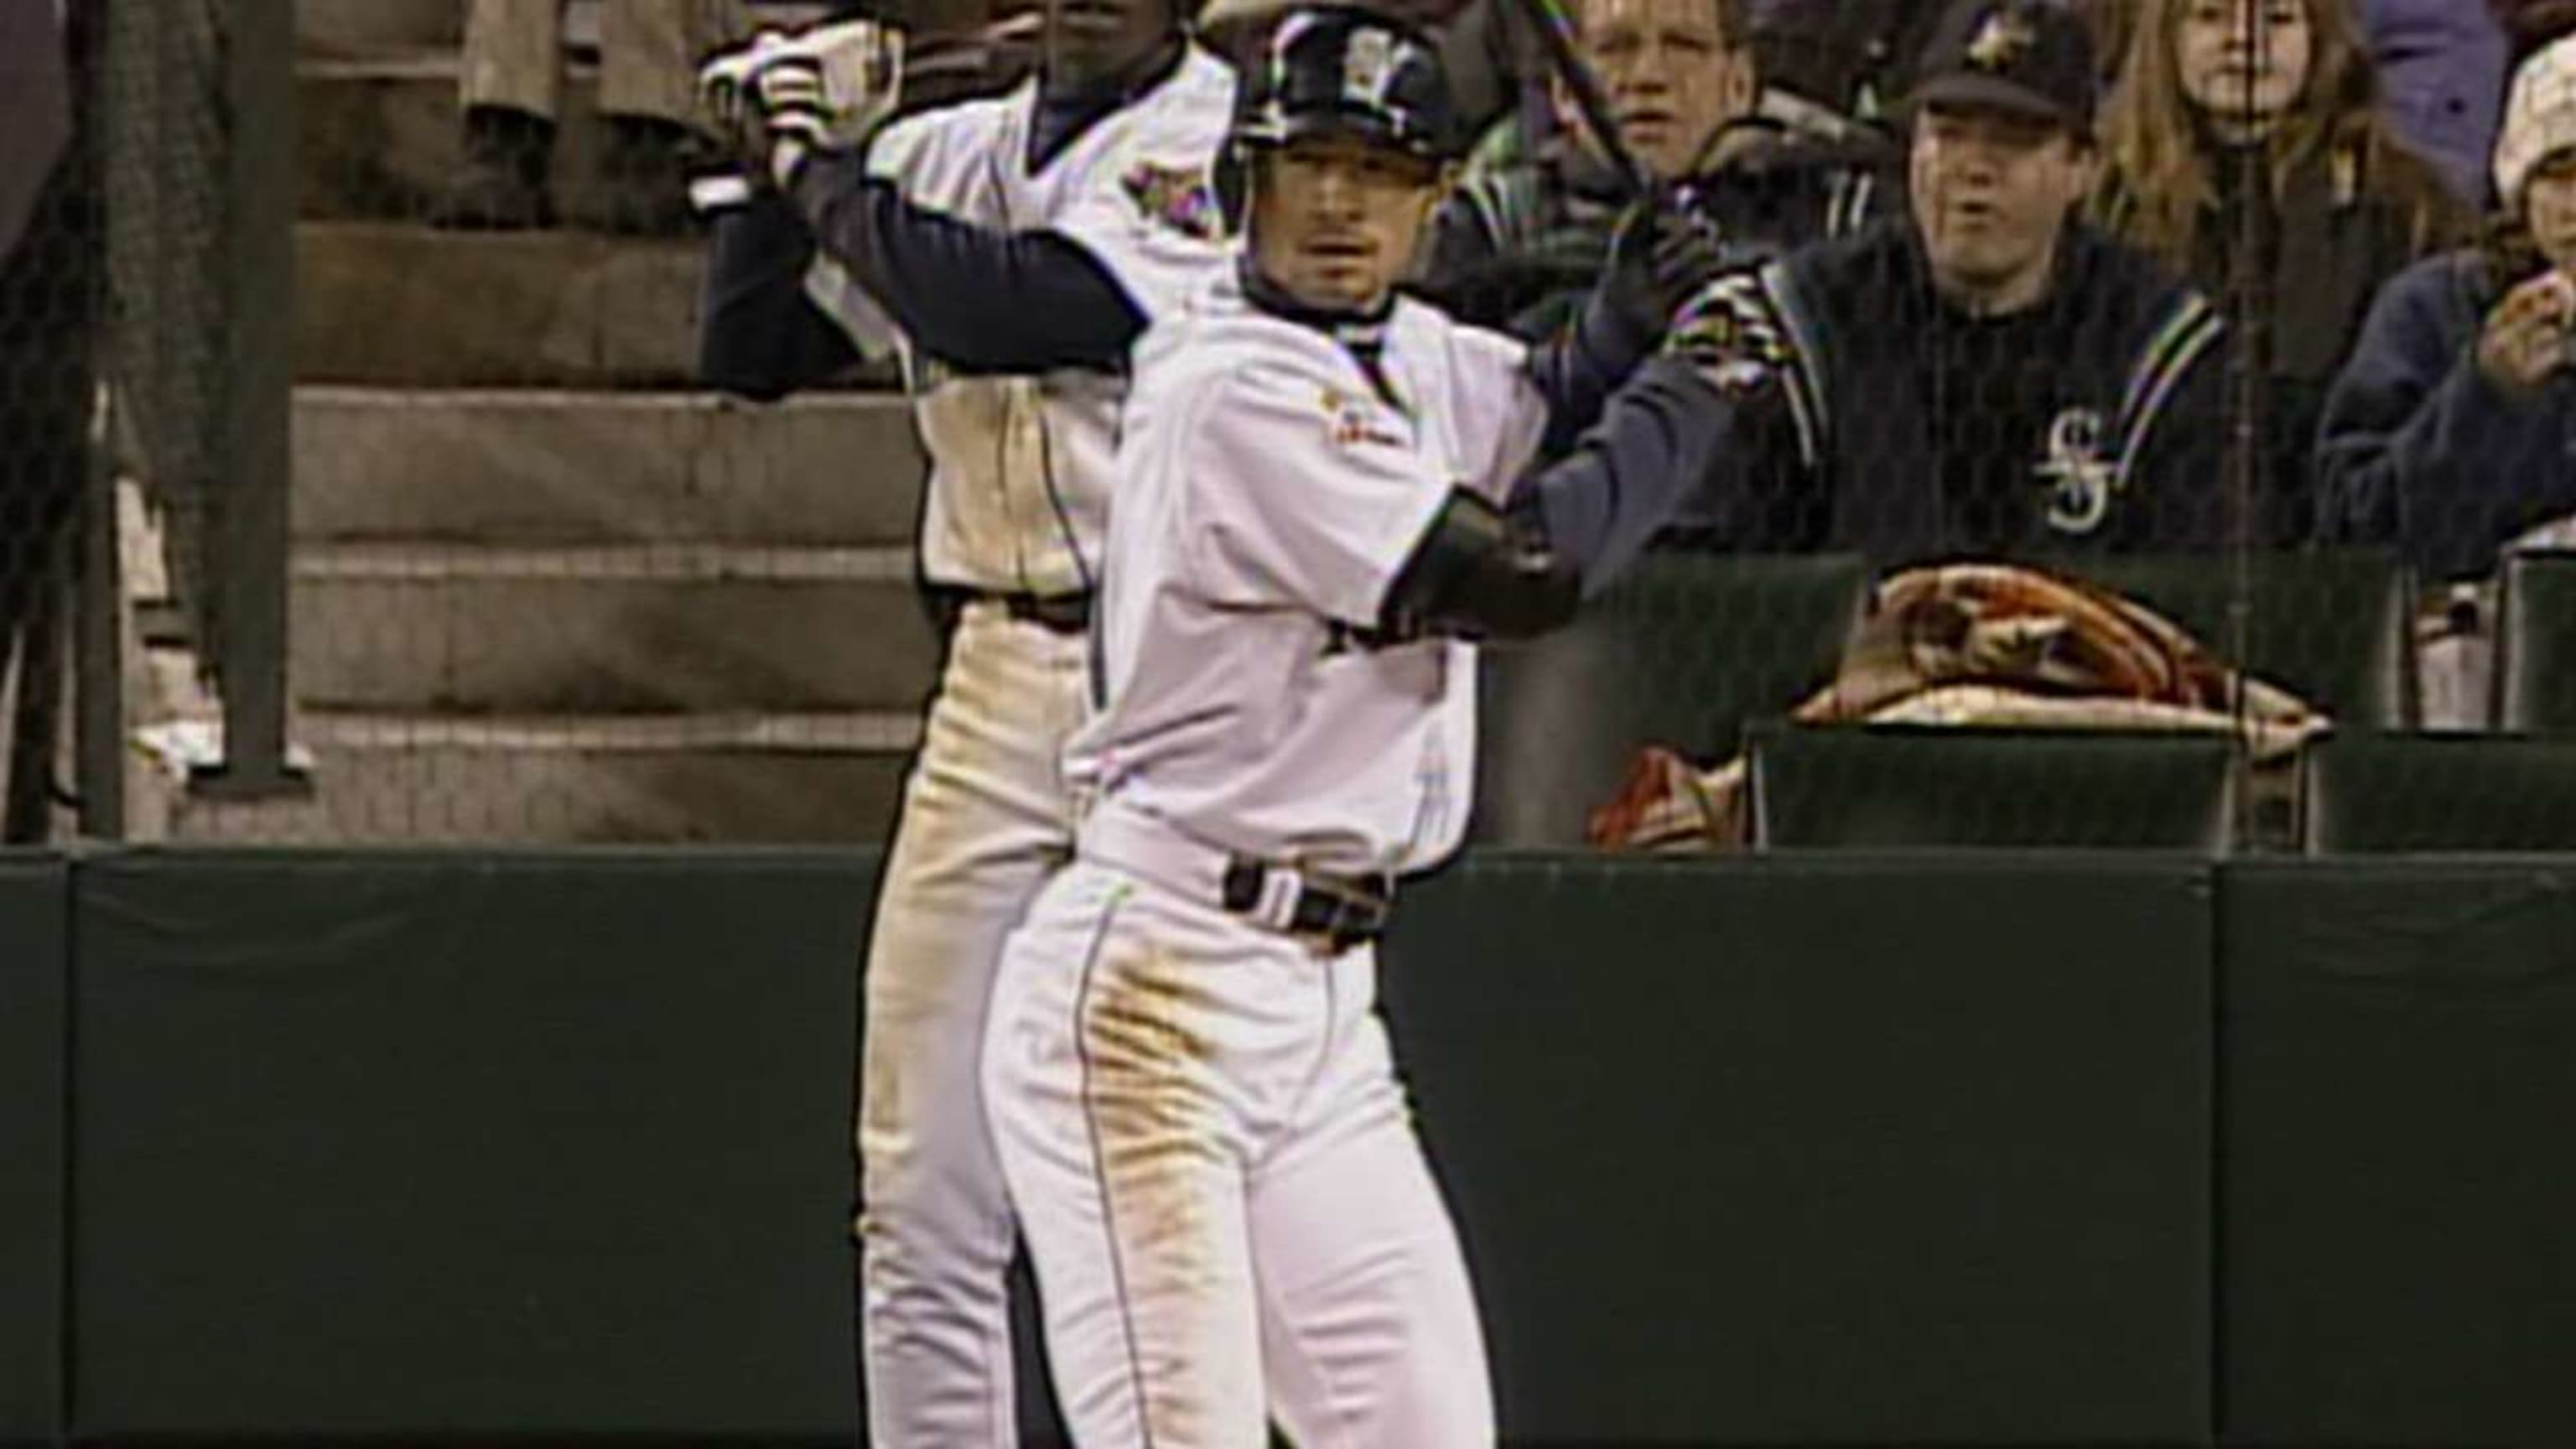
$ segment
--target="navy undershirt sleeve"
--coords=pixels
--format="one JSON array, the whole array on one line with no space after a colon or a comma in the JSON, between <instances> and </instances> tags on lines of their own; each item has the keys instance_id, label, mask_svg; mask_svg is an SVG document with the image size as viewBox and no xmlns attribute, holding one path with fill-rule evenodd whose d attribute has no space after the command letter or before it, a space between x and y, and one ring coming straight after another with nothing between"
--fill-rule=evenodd
<instances>
[{"instance_id":1,"label":"navy undershirt sleeve","mask_svg":"<svg viewBox=\"0 0 2576 1449\"><path fill-rule=\"evenodd\" d=\"M1097 256L1072 239L1050 231L1007 232L971 224L909 202L888 181L868 176L858 155L825 154L806 163L794 177L789 200L823 251L844 265L920 349L961 370L1021 373L1068 367L1120 368L1146 316Z\"/></svg>"},{"instance_id":2,"label":"navy undershirt sleeve","mask_svg":"<svg viewBox=\"0 0 2576 1449\"><path fill-rule=\"evenodd\" d=\"M1600 419L1609 398L1649 355L1659 339L1653 331L1635 325L1595 294L1554 339L1531 349L1527 372L1548 406L1548 420L1539 455L1551 458L1563 455Z\"/></svg>"},{"instance_id":3,"label":"navy undershirt sleeve","mask_svg":"<svg viewBox=\"0 0 2576 1449\"><path fill-rule=\"evenodd\" d=\"M1523 478L1511 501L1512 512L1543 529L1551 553L1580 574L1587 598L1616 580L1642 554L1648 542L1681 513L1732 431L1737 406L1681 358L1659 358L1647 363L1611 397L1597 424L1580 438L1570 455Z\"/></svg>"},{"instance_id":4,"label":"navy undershirt sleeve","mask_svg":"<svg viewBox=\"0 0 2576 1449\"><path fill-rule=\"evenodd\" d=\"M725 212L715 223L699 344L699 373L709 386L761 400L772 400L836 374L858 359L858 348L808 297L804 286L815 249L803 225L781 198L764 190L745 205Z\"/></svg>"}]
</instances>

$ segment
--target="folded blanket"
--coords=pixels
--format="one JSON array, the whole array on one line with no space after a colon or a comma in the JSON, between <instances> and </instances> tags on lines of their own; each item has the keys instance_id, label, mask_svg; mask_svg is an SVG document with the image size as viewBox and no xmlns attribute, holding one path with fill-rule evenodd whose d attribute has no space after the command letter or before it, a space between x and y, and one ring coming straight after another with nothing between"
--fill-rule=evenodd
<instances>
[{"instance_id":1,"label":"folded blanket","mask_svg":"<svg viewBox=\"0 0 2576 1449\"><path fill-rule=\"evenodd\" d=\"M1871 611L1851 635L1833 680L1790 713L1796 723L2179 731L2238 735L2254 768L2286 779L2302 745L2332 722L2288 691L2224 667L2184 629L2135 602L2071 578L2013 565L1956 564L1903 571L1880 584ZM1588 835L1597 847L1634 850L1723 851L1741 847L1748 836L1748 762L1742 755L1706 770L1666 747L1648 746L1633 762L1617 796L1593 812Z\"/></svg>"}]
</instances>

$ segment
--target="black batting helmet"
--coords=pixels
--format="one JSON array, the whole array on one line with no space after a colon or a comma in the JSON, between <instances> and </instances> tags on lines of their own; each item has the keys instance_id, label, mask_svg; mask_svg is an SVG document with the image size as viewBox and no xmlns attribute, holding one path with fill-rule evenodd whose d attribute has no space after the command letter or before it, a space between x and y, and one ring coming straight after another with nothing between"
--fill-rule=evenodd
<instances>
[{"instance_id":1,"label":"black batting helmet","mask_svg":"<svg viewBox=\"0 0 2576 1449\"><path fill-rule=\"evenodd\" d=\"M1237 146L1276 146L1310 135L1349 135L1432 159L1446 158L1455 146L1457 122L1447 82L1435 46L1424 33L1401 21L1357 6L1299 6L1281 17L1242 82L1232 138Z\"/></svg>"}]
</instances>

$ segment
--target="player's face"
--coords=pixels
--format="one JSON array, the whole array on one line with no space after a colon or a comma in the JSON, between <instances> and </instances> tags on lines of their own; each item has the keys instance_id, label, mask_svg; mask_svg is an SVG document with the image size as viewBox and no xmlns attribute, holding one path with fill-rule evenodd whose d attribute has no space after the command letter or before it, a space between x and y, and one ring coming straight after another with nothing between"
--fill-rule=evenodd
<instances>
[{"instance_id":1,"label":"player's face","mask_svg":"<svg viewBox=\"0 0 2576 1449\"><path fill-rule=\"evenodd\" d=\"M1680 179L1703 168L1708 146L1722 125L1750 110L1755 90L1751 52L1722 30L1714 0L1586 0L1579 8L1578 48L1596 73L1623 142L1642 164L1664 179ZM1560 85L1557 104L1570 125L1580 127L1580 116Z\"/></svg>"},{"instance_id":2,"label":"player's face","mask_svg":"<svg viewBox=\"0 0 2576 1449\"><path fill-rule=\"evenodd\" d=\"M1042 62L1049 78L1061 85L1079 85L1125 73L1159 51L1172 31L1168 0L1043 0L1046 21L1042 41Z\"/></svg>"},{"instance_id":3,"label":"player's face","mask_svg":"<svg viewBox=\"0 0 2576 1449\"><path fill-rule=\"evenodd\" d=\"M2296 106L2305 88L2313 57L2313 37L2305 0L2179 0L2173 40L2176 69L2186 98L2226 134L2263 136Z\"/></svg>"},{"instance_id":4,"label":"player's face","mask_svg":"<svg viewBox=\"0 0 2576 1449\"><path fill-rule=\"evenodd\" d=\"M2576 276L2576 149L2562 149L2550 154L2533 172L2524 191L2526 212L2534 240L2544 256L2554 268Z\"/></svg>"},{"instance_id":5,"label":"player's face","mask_svg":"<svg viewBox=\"0 0 2576 1449\"><path fill-rule=\"evenodd\" d=\"M1928 107L1915 123L1911 155L1911 201L1936 283L1952 299L1983 309L2012 310L2044 296L2059 237L2072 207L2090 189L2093 173L2092 151L2059 124L1999 109Z\"/></svg>"},{"instance_id":6,"label":"player's face","mask_svg":"<svg viewBox=\"0 0 2576 1449\"><path fill-rule=\"evenodd\" d=\"M1303 304L1331 311L1366 312L1379 306L1410 263L1439 193L1440 170L1433 162L1351 137L1318 137L1293 142L1257 156L1252 199L1252 247L1263 276Z\"/></svg>"}]
</instances>

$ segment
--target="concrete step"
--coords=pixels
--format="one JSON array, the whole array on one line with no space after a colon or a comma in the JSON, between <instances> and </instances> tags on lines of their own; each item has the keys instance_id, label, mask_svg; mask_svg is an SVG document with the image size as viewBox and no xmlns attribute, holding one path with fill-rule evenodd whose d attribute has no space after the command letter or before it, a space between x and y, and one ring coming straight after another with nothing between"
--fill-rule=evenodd
<instances>
[{"instance_id":1,"label":"concrete step","mask_svg":"<svg viewBox=\"0 0 2576 1449\"><path fill-rule=\"evenodd\" d=\"M305 708L518 714L733 710L791 711L918 710L934 682L940 645L916 592L908 548L770 549L715 545L603 546L568 548L346 543L297 550L291 572L293 689Z\"/></svg>"},{"instance_id":2,"label":"concrete step","mask_svg":"<svg viewBox=\"0 0 2576 1449\"><path fill-rule=\"evenodd\" d=\"M295 19L299 57L350 57L410 54L428 50L455 49L461 38L462 7L453 0L297 0Z\"/></svg>"},{"instance_id":3,"label":"concrete step","mask_svg":"<svg viewBox=\"0 0 2576 1449\"><path fill-rule=\"evenodd\" d=\"M729 715L464 719L307 711L295 722L294 739L312 755L312 794L301 800L226 802L177 793L169 809L172 837L185 841L279 844L874 844L889 835L919 722L905 714Z\"/></svg>"},{"instance_id":4,"label":"concrete step","mask_svg":"<svg viewBox=\"0 0 2576 1449\"><path fill-rule=\"evenodd\" d=\"M643 242L574 233L445 233L411 225L307 222L297 227L297 375L305 381L409 387L687 385L694 377L703 247L695 241Z\"/></svg>"},{"instance_id":5,"label":"concrete step","mask_svg":"<svg viewBox=\"0 0 2576 1449\"><path fill-rule=\"evenodd\" d=\"M663 542L902 546L911 542L919 515L924 468L906 399L892 394L823 393L762 407L703 393L614 393L537 390L428 391L306 386L295 394L295 527L298 539L320 542L387 540L526 543Z\"/></svg>"}]
</instances>

